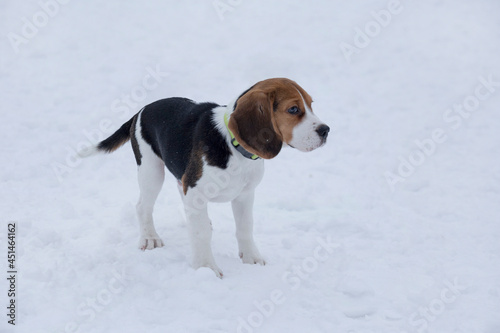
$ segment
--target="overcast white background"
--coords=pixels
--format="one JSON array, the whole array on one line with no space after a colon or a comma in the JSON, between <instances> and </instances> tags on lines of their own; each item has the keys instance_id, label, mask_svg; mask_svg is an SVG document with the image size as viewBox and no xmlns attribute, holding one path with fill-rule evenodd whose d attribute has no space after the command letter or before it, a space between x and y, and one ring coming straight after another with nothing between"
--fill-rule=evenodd
<instances>
[{"instance_id":1,"label":"overcast white background","mask_svg":"<svg viewBox=\"0 0 500 333\"><path fill-rule=\"evenodd\" d=\"M0 134L1 276L7 275L7 222L17 222L18 285L16 327L7 324L7 282L1 277L1 332L191 332L500 333L500 209L500 3L496 1L248 1L69 1L63 4L53 0L29 1L3 0L0 4ZM225 279L219 280L208 268L195 271L189 266L190 254L185 223L174 177L167 177L155 211L156 227L166 246L146 253L136 249L139 233L134 209L138 194L135 160L128 144L114 154L82 160L75 157L75 149L110 134L146 104L165 97L177 96L226 104L257 81L272 77L288 77L298 82L314 98L313 111L332 128L327 146L307 154L287 148L266 164L266 174L255 195L255 239L268 264L264 266L243 265L238 257L230 204L215 204L209 209L214 228L213 251ZM144 79L155 70L157 80L144 87Z\"/></svg>"}]
</instances>

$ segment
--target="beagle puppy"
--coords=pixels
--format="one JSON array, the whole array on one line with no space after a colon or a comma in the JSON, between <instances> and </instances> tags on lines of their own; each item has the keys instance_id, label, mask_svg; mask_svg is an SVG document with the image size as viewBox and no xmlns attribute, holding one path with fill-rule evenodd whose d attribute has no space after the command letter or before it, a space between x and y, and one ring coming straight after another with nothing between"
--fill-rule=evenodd
<instances>
[{"instance_id":1,"label":"beagle puppy","mask_svg":"<svg viewBox=\"0 0 500 333\"><path fill-rule=\"evenodd\" d=\"M140 197L136 207L140 228L139 249L150 250L165 245L153 226L153 208L164 181L165 167L176 177L186 214L192 249L193 268L210 267L220 279L224 275L214 260L211 248L212 227L207 211L207 202L231 202L235 223L240 257L244 263L265 265L265 262L255 244L253 237L253 212L254 190L263 177L265 159L271 159L278 155L283 146L289 146L305 152L311 151L325 144L330 129L313 112L311 106L312 100L308 93L294 81L284 78L274 78L258 82L244 92L233 102L225 106L209 103L198 103L186 98L166 98L147 105L109 137L93 147L81 152L79 156L86 157L98 152L111 153L130 140L138 167L138 178L140 190Z\"/></svg>"}]
</instances>

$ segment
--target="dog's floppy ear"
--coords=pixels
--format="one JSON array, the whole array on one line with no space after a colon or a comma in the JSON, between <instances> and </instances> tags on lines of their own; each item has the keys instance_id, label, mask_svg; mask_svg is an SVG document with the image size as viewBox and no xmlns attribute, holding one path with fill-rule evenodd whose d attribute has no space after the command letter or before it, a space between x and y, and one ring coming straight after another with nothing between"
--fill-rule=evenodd
<instances>
[{"instance_id":1,"label":"dog's floppy ear","mask_svg":"<svg viewBox=\"0 0 500 333\"><path fill-rule=\"evenodd\" d=\"M239 98L236 102L236 106L234 112L230 115L229 127L238 142L248 151L265 159L270 159L275 157L280 151L283 144L281 135L277 133L273 124L274 120L273 109L274 93L266 93L260 90L251 90Z\"/></svg>"}]
</instances>

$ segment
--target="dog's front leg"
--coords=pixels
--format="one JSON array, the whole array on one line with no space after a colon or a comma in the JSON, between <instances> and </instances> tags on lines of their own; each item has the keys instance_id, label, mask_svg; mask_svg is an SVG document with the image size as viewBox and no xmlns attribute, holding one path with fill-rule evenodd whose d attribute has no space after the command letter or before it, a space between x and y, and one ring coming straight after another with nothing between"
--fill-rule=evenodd
<instances>
[{"instance_id":1,"label":"dog's front leg","mask_svg":"<svg viewBox=\"0 0 500 333\"><path fill-rule=\"evenodd\" d=\"M255 244L253 237L253 212L254 190L250 190L240 194L240 195L231 202L232 204L233 215L236 223L236 233L239 249L239 255L243 262L244 263L265 265L265 262Z\"/></svg>"},{"instance_id":2,"label":"dog's front leg","mask_svg":"<svg viewBox=\"0 0 500 333\"><path fill-rule=\"evenodd\" d=\"M212 229L211 222L208 215L206 198L197 191L190 189L184 197L183 201L186 215L192 250L192 260L193 268L197 269L201 267L207 267L213 270L218 277L222 278L223 274L221 270L216 264L213 256L211 247Z\"/></svg>"}]
</instances>

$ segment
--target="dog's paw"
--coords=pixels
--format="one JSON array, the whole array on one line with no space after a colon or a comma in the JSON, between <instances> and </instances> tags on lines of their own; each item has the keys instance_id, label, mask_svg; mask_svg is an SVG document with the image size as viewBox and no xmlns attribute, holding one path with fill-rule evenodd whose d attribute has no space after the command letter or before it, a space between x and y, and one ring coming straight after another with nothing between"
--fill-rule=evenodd
<instances>
[{"instance_id":1,"label":"dog's paw","mask_svg":"<svg viewBox=\"0 0 500 333\"><path fill-rule=\"evenodd\" d=\"M223 273L221 269L214 263L208 263L204 264L199 264L192 266L196 269L198 269L204 267L210 268L215 274L218 278L222 279L223 277Z\"/></svg>"},{"instance_id":2,"label":"dog's paw","mask_svg":"<svg viewBox=\"0 0 500 333\"><path fill-rule=\"evenodd\" d=\"M141 237L139 241L139 249L143 251L146 250L151 250L155 248L163 247L164 245L163 241L157 236L155 237Z\"/></svg>"},{"instance_id":3,"label":"dog's paw","mask_svg":"<svg viewBox=\"0 0 500 333\"><path fill-rule=\"evenodd\" d=\"M258 251L251 251L241 252L240 250L239 255L240 259L241 258L243 263L248 264L256 264L265 265L266 263Z\"/></svg>"}]
</instances>

